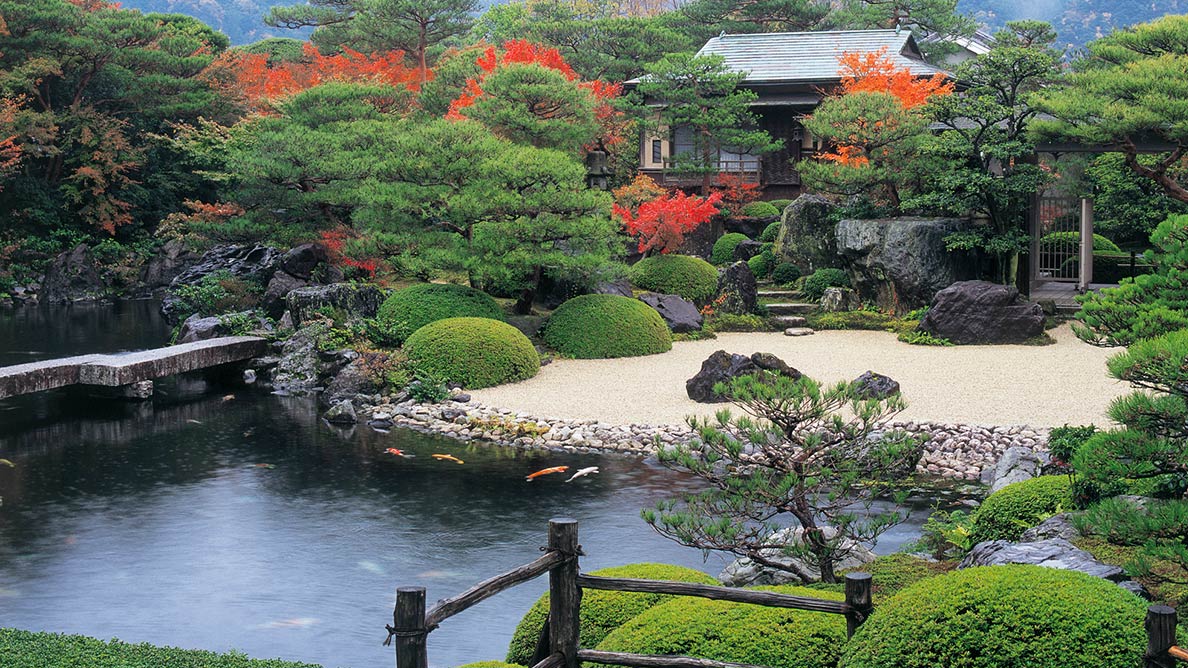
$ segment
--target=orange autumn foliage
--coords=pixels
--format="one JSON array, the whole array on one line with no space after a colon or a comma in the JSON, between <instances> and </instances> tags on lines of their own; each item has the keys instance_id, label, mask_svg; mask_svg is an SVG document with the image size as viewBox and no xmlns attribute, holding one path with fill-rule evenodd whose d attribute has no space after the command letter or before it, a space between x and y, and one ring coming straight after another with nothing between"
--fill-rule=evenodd
<instances>
[{"instance_id":1,"label":"orange autumn foliage","mask_svg":"<svg viewBox=\"0 0 1188 668\"><path fill-rule=\"evenodd\" d=\"M955 85L943 74L937 73L928 78L914 75L906 68L898 68L895 63L887 54L887 48L883 47L879 51L871 53L847 52L838 57L842 68L841 93L866 92L884 92L892 94L908 109L925 104L931 97L952 94Z\"/></svg>"}]
</instances>

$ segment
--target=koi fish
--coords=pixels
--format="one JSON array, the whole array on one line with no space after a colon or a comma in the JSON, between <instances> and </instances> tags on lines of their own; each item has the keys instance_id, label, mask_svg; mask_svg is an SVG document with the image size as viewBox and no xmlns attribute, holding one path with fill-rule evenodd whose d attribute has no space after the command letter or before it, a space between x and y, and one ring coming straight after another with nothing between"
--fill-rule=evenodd
<instances>
[{"instance_id":1,"label":"koi fish","mask_svg":"<svg viewBox=\"0 0 1188 668\"><path fill-rule=\"evenodd\" d=\"M567 471L570 467L566 466L554 466L556 467L545 468L530 474L525 479L529 482L538 477L555 473L559 473Z\"/></svg>"},{"instance_id":2,"label":"koi fish","mask_svg":"<svg viewBox=\"0 0 1188 668\"><path fill-rule=\"evenodd\" d=\"M188 423L200 425L203 424L201 421L194 419L187 419L186 422Z\"/></svg>"},{"instance_id":3,"label":"koi fish","mask_svg":"<svg viewBox=\"0 0 1188 668\"><path fill-rule=\"evenodd\" d=\"M594 466L580 469L577 471L569 478L564 482L568 483L578 478L584 477L592 474L596 474L600 473L599 467Z\"/></svg>"},{"instance_id":4,"label":"koi fish","mask_svg":"<svg viewBox=\"0 0 1188 668\"><path fill-rule=\"evenodd\" d=\"M405 458L412 458L416 455L407 454L403 451L399 449L395 448L387 448L384 452L388 454L399 456Z\"/></svg>"},{"instance_id":5,"label":"koi fish","mask_svg":"<svg viewBox=\"0 0 1188 668\"><path fill-rule=\"evenodd\" d=\"M452 455L446 454L431 454L432 458L441 461L449 461L454 462L458 464L464 464L464 461Z\"/></svg>"},{"instance_id":6,"label":"koi fish","mask_svg":"<svg viewBox=\"0 0 1188 668\"><path fill-rule=\"evenodd\" d=\"M235 399L236 398L234 394L229 394L222 397L222 402L227 402Z\"/></svg>"},{"instance_id":7,"label":"koi fish","mask_svg":"<svg viewBox=\"0 0 1188 668\"><path fill-rule=\"evenodd\" d=\"M0 465L2 465L7 466L11 468L15 468L16 465L11 460L5 459L0 459Z\"/></svg>"},{"instance_id":8,"label":"koi fish","mask_svg":"<svg viewBox=\"0 0 1188 668\"><path fill-rule=\"evenodd\" d=\"M249 466L252 468L274 469L275 465L267 463L259 463L255 464Z\"/></svg>"}]
</instances>

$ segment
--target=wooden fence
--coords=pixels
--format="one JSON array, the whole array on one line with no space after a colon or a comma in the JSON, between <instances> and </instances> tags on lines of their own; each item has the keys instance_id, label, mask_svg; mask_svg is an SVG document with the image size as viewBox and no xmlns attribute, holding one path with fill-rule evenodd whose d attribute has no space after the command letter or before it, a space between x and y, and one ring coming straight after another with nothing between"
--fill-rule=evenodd
<instances>
[{"instance_id":1,"label":"wooden fence","mask_svg":"<svg viewBox=\"0 0 1188 668\"><path fill-rule=\"evenodd\" d=\"M1145 626L1148 637L1148 644L1144 658L1144 668L1172 668L1179 662L1188 662L1188 650L1175 645L1176 639L1177 614L1175 609L1165 605L1151 605L1148 609L1145 622Z\"/></svg>"},{"instance_id":2,"label":"wooden fence","mask_svg":"<svg viewBox=\"0 0 1188 668\"><path fill-rule=\"evenodd\" d=\"M447 619L507 589L549 573L549 614L538 641L532 668L577 668L581 662L652 668L755 668L745 665L690 657L643 655L580 648L580 603L583 589L592 589L687 596L838 614L846 617L848 634L852 635L871 613L871 575L853 572L845 577L845 602L776 593L679 582L599 577L580 574L578 559L583 553L578 541L578 523L572 519L560 518L549 521L547 546L544 555L532 562L481 582L461 594L441 600L426 611L426 591L424 587L398 587L392 625L387 626L388 636L385 645L395 642L397 668L427 668L426 636Z\"/></svg>"}]
</instances>

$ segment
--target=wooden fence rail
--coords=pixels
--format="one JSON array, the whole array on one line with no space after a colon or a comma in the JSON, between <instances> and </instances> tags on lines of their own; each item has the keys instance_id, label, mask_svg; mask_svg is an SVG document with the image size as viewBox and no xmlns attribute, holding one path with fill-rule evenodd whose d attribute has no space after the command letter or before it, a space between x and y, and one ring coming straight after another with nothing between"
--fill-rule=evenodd
<instances>
[{"instance_id":1,"label":"wooden fence rail","mask_svg":"<svg viewBox=\"0 0 1188 668\"><path fill-rule=\"evenodd\" d=\"M692 657L640 655L580 648L580 605L583 589L678 595L845 615L850 636L871 612L871 576L862 572L846 575L844 602L766 592L690 583L590 576L580 574L578 557L583 555L578 539L578 523L571 518L550 519L545 554L532 562L481 582L462 593L442 600L426 612L426 591L424 587L398 587L392 625L386 626L388 637L383 644L390 645L394 639L397 668L428 668L426 638L441 622L501 592L549 573L549 613L537 647L533 668L577 668L581 662L653 668L762 668ZM1174 610L1170 637L1174 638ZM1149 667L1164 665L1148 663Z\"/></svg>"}]
</instances>

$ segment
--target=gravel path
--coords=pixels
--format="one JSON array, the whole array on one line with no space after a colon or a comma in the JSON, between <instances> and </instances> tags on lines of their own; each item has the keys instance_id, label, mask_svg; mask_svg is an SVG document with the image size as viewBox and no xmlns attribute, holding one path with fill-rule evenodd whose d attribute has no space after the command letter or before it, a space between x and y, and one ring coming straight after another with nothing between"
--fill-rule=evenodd
<instances>
[{"instance_id":1,"label":"gravel path","mask_svg":"<svg viewBox=\"0 0 1188 668\"><path fill-rule=\"evenodd\" d=\"M608 360L555 360L531 380L470 393L481 403L542 417L597 420L615 424L680 424L688 414L713 414L715 406L695 403L686 397L684 382L698 371L703 360L716 350L747 354L760 351L774 353L799 370L821 381L851 380L869 369L899 380L909 408L896 420L938 421L976 425L1024 425L1042 427L1108 422L1104 412L1112 399L1130 391L1127 385L1107 377L1104 361L1118 350L1096 348L1078 341L1066 325L1050 332L1058 342L1048 346L973 346L931 347L902 344L891 333L859 331L823 331L807 337L787 337L779 333L726 333L713 340L675 343L672 352L654 356Z\"/></svg>"}]
</instances>

